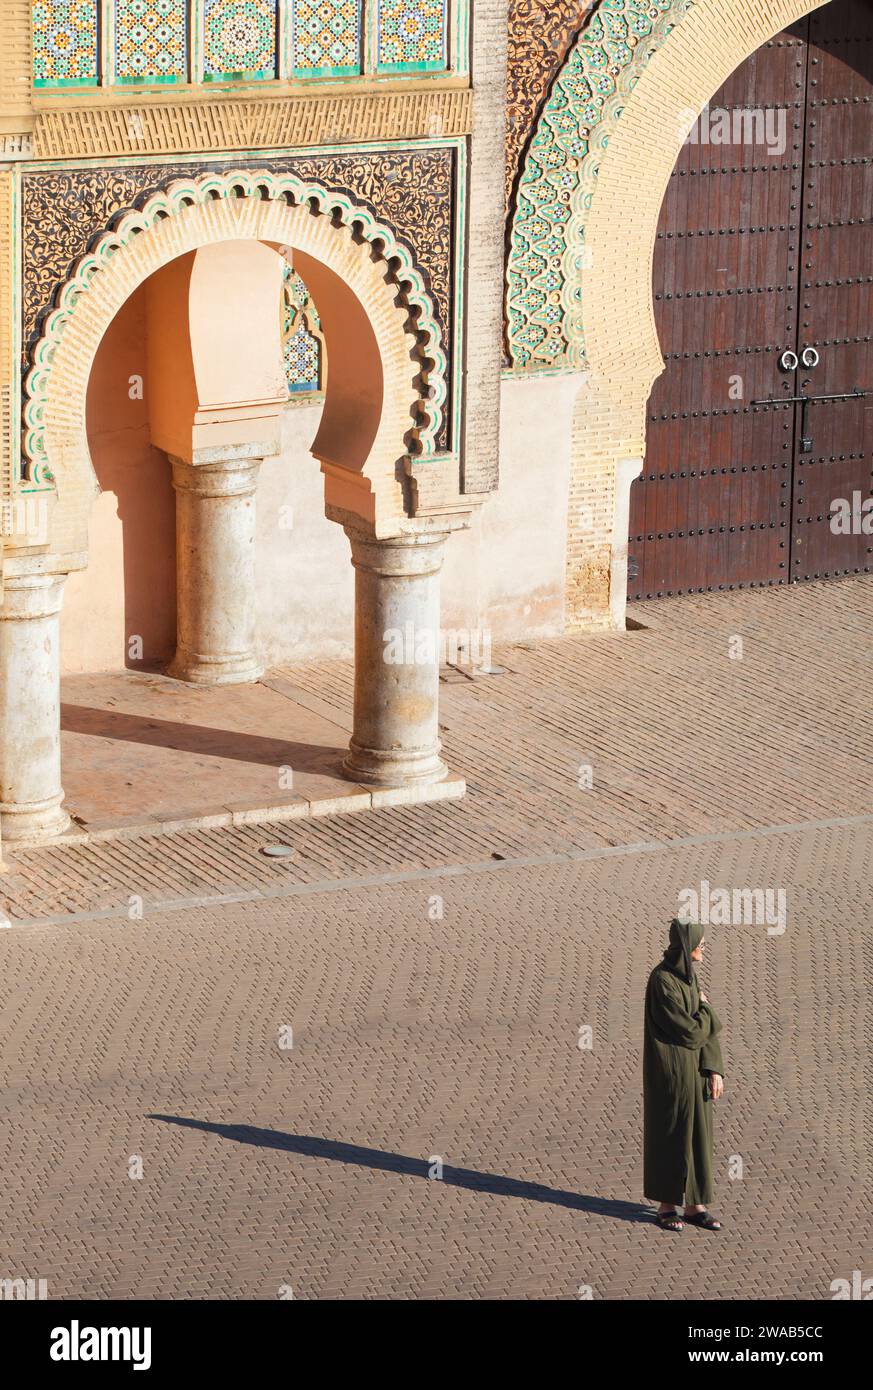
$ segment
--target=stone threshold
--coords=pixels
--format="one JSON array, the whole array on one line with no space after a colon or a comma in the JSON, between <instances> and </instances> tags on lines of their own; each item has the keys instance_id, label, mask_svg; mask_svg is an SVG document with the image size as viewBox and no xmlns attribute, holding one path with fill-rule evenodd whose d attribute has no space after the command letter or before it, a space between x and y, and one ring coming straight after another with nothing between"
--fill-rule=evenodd
<instances>
[{"instance_id":1,"label":"stone threshold","mask_svg":"<svg viewBox=\"0 0 873 1390\"><path fill-rule=\"evenodd\" d=\"M349 783L350 791L344 795L307 798L296 795L277 798L269 804L252 801L230 802L226 805L184 810L161 816L119 817L88 821L72 812L73 826L61 835L8 842L2 847L7 860L13 859L16 850L127 840L175 834L184 831L285 823L295 821L462 798L466 792L466 779L450 775L441 781L419 786L388 788L370 787Z\"/></svg>"}]
</instances>

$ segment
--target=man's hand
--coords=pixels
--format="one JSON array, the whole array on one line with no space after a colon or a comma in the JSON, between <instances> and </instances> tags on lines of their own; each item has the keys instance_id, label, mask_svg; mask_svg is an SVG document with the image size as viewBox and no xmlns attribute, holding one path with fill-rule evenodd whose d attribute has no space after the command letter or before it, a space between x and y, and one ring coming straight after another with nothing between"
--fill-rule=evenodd
<instances>
[{"instance_id":1,"label":"man's hand","mask_svg":"<svg viewBox=\"0 0 873 1390\"><path fill-rule=\"evenodd\" d=\"M701 990L699 995L701 1002L708 1003L707 995Z\"/></svg>"},{"instance_id":2,"label":"man's hand","mask_svg":"<svg viewBox=\"0 0 873 1390\"><path fill-rule=\"evenodd\" d=\"M714 1101L720 1099L724 1093L724 1079L722 1075L715 1073L710 1073L712 1097Z\"/></svg>"}]
</instances>

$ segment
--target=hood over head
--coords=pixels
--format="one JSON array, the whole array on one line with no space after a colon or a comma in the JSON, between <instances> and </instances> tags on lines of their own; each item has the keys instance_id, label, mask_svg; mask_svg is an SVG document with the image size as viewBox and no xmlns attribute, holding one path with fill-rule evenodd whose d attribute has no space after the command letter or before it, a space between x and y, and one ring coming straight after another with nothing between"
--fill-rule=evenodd
<instances>
[{"instance_id":1,"label":"hood over head","mask_svg":"<svg viewBox=\"0 0 873 1390\"><path fill-rule=\"evenodd\" d=\"M670 924L668 949L664 953L664 960L673 969L684 976L689 983L694 979L694 970L691 953L699 944L705 934L701 924L684 922L675 917Z\"/></svg>"}]
</instances>

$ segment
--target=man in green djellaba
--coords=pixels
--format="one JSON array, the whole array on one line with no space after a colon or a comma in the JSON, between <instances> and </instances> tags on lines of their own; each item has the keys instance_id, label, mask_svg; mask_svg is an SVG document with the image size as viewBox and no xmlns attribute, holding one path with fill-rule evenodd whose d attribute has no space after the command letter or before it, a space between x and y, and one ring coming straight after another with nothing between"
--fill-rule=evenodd
<instances>
[{"instance_id":1,"label":"man in green djellaba","mask_svg":"<svg viewBox=\"0 0 873 1390\"><path fill-rule=\"evenodd\" d=\"M644 1190L646 1198L658 1202L657 1223L664 1230L680 1233L685 1222L709 1231L720 1231L721 1225L706 1208L712 1197L713 1175L712 1105L723 1095L723 1063L718 1037L722 1025L698 984L694 964L702 961L705 944L702 926L673 919L670 928L668 948L648 979L645 1004L644 1076Z\"/></svg>"}]
</instances>

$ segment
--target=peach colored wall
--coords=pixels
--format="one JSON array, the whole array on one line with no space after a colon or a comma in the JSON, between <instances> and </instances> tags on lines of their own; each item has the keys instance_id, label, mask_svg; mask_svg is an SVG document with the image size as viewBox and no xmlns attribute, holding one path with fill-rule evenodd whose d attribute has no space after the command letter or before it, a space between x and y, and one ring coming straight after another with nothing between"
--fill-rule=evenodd
<instances>
[{"instance_id":1,"label":"peach colored wall","mask_svg":"<svg viewBox=\"0 0 873 1390\"><path fill-rule=\"evenodd\" d=\"M88 394L88 431L94 466L104 492L92 511L90 568L69 579L61 629L65 671L118 669L126 665L137 669L169 660L175 647L175 500L166 456L150 444L150 403L155 396L153 366L168 359L147 351L148 322L156 323L154 296L147 315L147 301L153 285L138 290L117 315L97 354ZM501 491L474 514L471 530L454 535L447 545L443 584L443 626L448 629L490 628L495 640L551 634L562 630L569 442L567 383L561 377L502 383ZM297 401L281 411L281 452L261 465L257 499L258 646L269 666L352 653L354 579L348 542L341 528L324 516L324 482L310 447L319 431L323 409ZM143 638L143 662L128 659L128 639L137 633ZM143 400L130 383L137 375L143 377ZM185 282L190 270L178 265L174 273Z\"/></svg>"},{"instance_id":2,"label":"peach colored wall","mask_svg":"<svg viewBox=\"0 0 873 1390\"><path fill-rule=\"evenodd\" d=\"M167 458L150 443L146 349L146 298L143 286L123 306L104 338L92 368L87 401L87 420L92 459L103 493L93 508L90 526L90 561L88 569L69 577L62 616L62 663L65 671L115 669L127 663L128 639L135 634L142 638L145 661L160 661L171 657L175 642L175 501Z\"/></svg>"},{"instance_id":3,"label":"peach colored wall","mask_svg":"<svg viewBox=\"0 0 873 1390\"><path fill-rule=\"evenodd\" d=\"M266 245L252 239L211 243L173 260L146 281L151 437L161 449L190 461L195 450L267 440L274 444L278 430L276 400L286 398L281 339L281 292L283 265L281 258Z\"/></svg>"},{"instance_id":4,"label":"peach colored wall","mask_svg":"<svg viewBox=\"0 0 873 1390\"><path fill-rule=\"evenodd\" d=\"M326 353L332 373L326 406L319 425L316 448L318 457L352 467L362 468L371 450L380 422L384 387L380 354L375 334L361 303L339 276L328 267L299 251L295 251L293 257L295 267L309 289L318 310L325 341Z\"/></svg>"},{"instance_id":5,"label":"peach colored wall","mask_svg":"<svg viewBox=\"0 0 873 1390\"><path fill-rule=\"evenodd\" d=\"M286 390L281 355L281 297L283 269L282 259L265 244L250 240L209 243L195 253L188 304L191 347L200 410L230 402L270 401Z\"/></svg>"},{"instance_id":6,"label":"peach colored wall","mask_svg":"<svg viewBox=\"0 0 873 1390\"><path fill-rule=\"evenodd\" d=\"M354 647L354 573L350 561L350 547L342 527L324 517L324 482L319 465L308 450L320 425L321 405L299 403L287 406L282 419L282 454L262 463L258 485L256 577L258 596L258 648L269 666L317 657L348 656Z\"/></svg>"},{"instance_id":7,"label":"peach colored wall","mask_svg":"<svg viewBox=\"0 0 873 1390\"><path fill-rule=\"evenodd\" d=\"M191 252L172 261L147 280L139 293L145 293L146 319L142 327L150 388L146 417L153 439L169 452L182 456L190 446L193 419L197 408L197 394L188 322L190 284L196 253ZM148 324L161 325L161 331L148 332Z\"/></svg>"}]
</instances>

